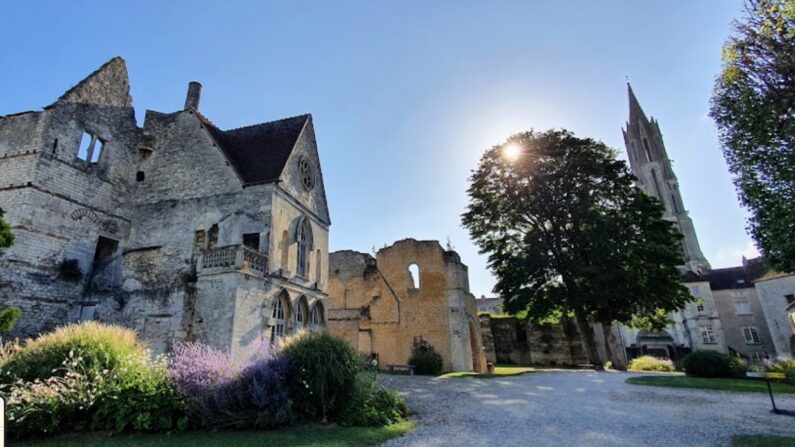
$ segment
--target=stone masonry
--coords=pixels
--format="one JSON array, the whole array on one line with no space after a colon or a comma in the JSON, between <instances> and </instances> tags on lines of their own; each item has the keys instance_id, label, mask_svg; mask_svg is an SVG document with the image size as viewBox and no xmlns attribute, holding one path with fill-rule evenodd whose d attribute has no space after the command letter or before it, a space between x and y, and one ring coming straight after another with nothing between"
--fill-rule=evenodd
<instances>
[{"instance_id":1,"label":"stone masonry","mask_svg":"<svg viewBox=\"0 0 795 447\"><path fill-rule=\"evenodd\" d=\"M147 111L142 129L136 124L125 61L119 57L112 59L41 111L24 112L0 117L0 203L16 237L16 245L0 255L0 307L18 306L24 313L12 336L32 336L70 322L92 319L133 327L158 352L165 352L174 341L197 340L232 351L260 340L272 340L303 328L323 329L328 305L328 234L330 220L311 116L305 115L224 131L199 112L201 84L191 82L184 109L169 113Z\"/></svg>"},{"instance_id":2,"label":"stone masonry","mask_svg":"<svg viewBox=\"0 0 795 447\"><path fill-rule=\"evenodd\" d=\"M468 270L456 252L443 249L437 241L419 241L412 239L404 239L378 251L376 256L349 250L331 253L329 287L330 310L328 322L330 332L349 341L364 354L377 354L382 369L392 364L407 364L414 343L421 339L430 343L442 355L444 371L483 371L487 368L474 296L469 291Z\"/></svg>"}]
</instances>

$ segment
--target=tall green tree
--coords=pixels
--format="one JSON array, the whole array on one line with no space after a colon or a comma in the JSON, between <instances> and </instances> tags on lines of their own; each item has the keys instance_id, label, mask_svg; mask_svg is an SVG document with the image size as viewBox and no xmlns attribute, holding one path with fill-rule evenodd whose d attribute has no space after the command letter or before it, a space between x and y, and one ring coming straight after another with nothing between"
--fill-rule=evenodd
<instances>
[{"instance_id":1,"label":"tall green tree","mask_svg":"<svg viewBox=\"0 0 795 447\"><path fill-rule=\"evenodd\" d=\"M681 284L678 267L683 262L680 245L681 237L670 222L663 219L663 209L659 202L636 187L625 162L616 159L615 152L599 141L577 138L566 130L551 130L542 133L528 132L515 135L505 143L487 150L470 179L469 204L462 221L482 252L487 254L489 266L498 279L494 290L503 297L505 310L511 314L526 310L531 318L539 320L558 314L572 314L584 339L589 361L596 365L601 364L589 322L628 322L637 317L655 318L659 313L678 310L691 298Z\"/></svg>"},{"instance_id":2,"label":"tall green tree","mask_svg":"<svg viewBox=\"0 0 795 447\"><path fill-rule=\"evenodd\" d=\"M0 207L0 249L4 248L8 248L12 246L14 242L14 236L12 232L9 224L3 219L4 213L3 209Z\"/></svg>"},{"instance_id":3,"label":"tall green tree","mask_svg":"<svg viewBox=\"0 0 795 447\"><path fill-rule=\"evenodd\" d=\"M723 50L724 69L716 81L712 102L711 115L717 124L725 158L733 175L741 203L750 210L749 230L772 267L780 271L795 272L795 163L795 0L746 0L745 16L734 24L734 30Z\"/></svg>"}]
</instances>

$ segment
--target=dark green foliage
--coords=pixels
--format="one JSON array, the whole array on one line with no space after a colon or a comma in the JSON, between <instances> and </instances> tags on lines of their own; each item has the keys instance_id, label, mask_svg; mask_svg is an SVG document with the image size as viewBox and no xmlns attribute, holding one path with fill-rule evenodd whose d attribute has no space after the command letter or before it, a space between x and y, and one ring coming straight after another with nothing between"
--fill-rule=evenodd
<instances>
[{"instance_id":1,"label":"dark green foliage","mask_svg":"<svg viewBox=\"0 0 795 447\"><path fill-rule=\"evenodd\" d=\"M795 0L746 0L746 16L740 21L735 22L733 35L727 40L723 53L724 67L716 82L712 100L711 115L717 124L725 158L733 175L741 203L750 210L749 229L763 252L768 263L778 271L795 272L795 240L792 236L795 225L795 150Z\"/></svg>"},{"instance_id":2,"label":"dark green foliage","mask_svg":"<svg viewBox=\"0 0 795 447\"><path fill-rule=\"evenodd\" d=\"M15 240L15 238L11 230L11 226L3 219L4 211L0 207L0 249L7 248L11 247Z\"/></svg>"},{"instance_id":3,"label":"dark green foliage","mask_svg":"<svg viewBox=\"0 0 795 447\"><path fill-rule=\"evenodd\" d=\"M698 351L687 356L683 361L683 367L687 375L696 377L707 378L720 378L743 377L745 372L746 368L742 361L722 353L711 351Z\"/></svg>"},{"instance_id":4,"label":"dark green foliage","mask_svg":"<svg viewBox=\"0 0 795 447\"><path fill-rule=\"evenodd\" d=\"M59 273L59 277L64 280L69 281L75 282L80 280L82 276L82 272L79 266L78 260L74 259L67 259L60 262L58 266Z\"/></svg>"},{"instance_id":5,"label":"dark green foliage","mask_svg":"<svg viewBox=\"0 0 795 447\"><path fill-rule=\"evenodd\" d=\"M0 312L0 334L7 333L11 331L22 314L22 312L19 308L13 307L8 307Z\"/></svg>"},{"instance_id":6,"label":"dark green foliage","mask_svg":"<svg viewBox=\"0 0 795 447\"><path fill-rule=\"evenodd\" d=\"M439 375L442 371L442 360L441 355L436 352L434 347L427 341L420 339L413 347L408 363L414 366L416 374L425 375Z\"/></svg>"},{"instance_id":7,"label":"dark green foliage","mask_svg":"<svg viewBox=\"0 0 795 447\"><path fill-rule=\"evenodd\" d=\"M512 315L525 310L536 323L554 315L573 315L580 332L584 333L589 361L598 365L599 359L589 322L628 322L637 317L651 317L681 308L691 297L680 283L679 265L683 263L679 235L671 223L663 219L664 210L658 201L635 186L626 163L617 159L614 150L592 139L581 139L564 130L551 130L541 133L531 131L512 136L505 144L493 147L485 153L470 180L468 209L463 216L463 223L482 252L488 254L488 264L498 279L494 291L504 298L503 308Z\"/></svg>"},{"instance_id":8,"label":"dark green foliage","mask_svg":"<svg viewBox=\"0 0 795 447\"><path fill-rule=\"evenodd\" d=\"M396 392L381 387L376 384L374 373L364 372L358 375L353 393L346 405L345 411L340 419L340 424L344 426L386 426L404 420L408 413L405 402Z\"/></svg>"},{"instance_id":9,"label":"dark green foliage","mask_svg":"<svg viewBox=\"0 0 795 447\"><path fill-rule=\"evenodd\" d=\"M361 359L359 354L350 344L339 338L326 333L308 333L286 346L283 352L291 358L292 372L289 378L290 391L296 413L302 418L312 421L320 420L324 422L337 419L343 411L345 403L353 393L357 374L361 368Z\"/></svg>"}]
</instances>

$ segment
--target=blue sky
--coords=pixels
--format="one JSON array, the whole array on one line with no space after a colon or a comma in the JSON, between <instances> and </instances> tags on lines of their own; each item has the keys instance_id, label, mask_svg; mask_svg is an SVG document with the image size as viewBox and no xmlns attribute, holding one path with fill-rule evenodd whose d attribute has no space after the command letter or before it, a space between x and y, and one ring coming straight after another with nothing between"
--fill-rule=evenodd
<instances>
[{"instance_id":1,"label":"blue sky","mask_svg":"<svg viewBox=\"0 0 795 447\"><path fill-rule=\"evenodd\" d=\"M465 207L468 175L486 149L520 130L562 127L602 141L624 153L621 131L628 114L625 79L627 75L646 113L657 118L704 252L714 268L735 265L756 251L744 228L746 213L740 208L707 113L713 80L720 68L720 48L742 6L739 0L645 2L633 1L345 1L282 1L5 2L0 28L0 114L41 108L114 55L127 59L138 120L148 108L166 112L181 109L188 81L197 79L204 85L201 110L223 129L309 112L313 113L333 224L330 239L332 250L351 248L366 252L403 238L450 240L470 268L470 286L475 295L488 294L494 281L459 221Z\"/></svg>"}]
</instances>

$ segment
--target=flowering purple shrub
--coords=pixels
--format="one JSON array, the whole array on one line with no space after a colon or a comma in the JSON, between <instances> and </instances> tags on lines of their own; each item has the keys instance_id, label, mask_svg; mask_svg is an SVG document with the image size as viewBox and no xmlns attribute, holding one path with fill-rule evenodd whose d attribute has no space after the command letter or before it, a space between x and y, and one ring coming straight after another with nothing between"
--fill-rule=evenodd
<instances>
[{"instance_id":1,"label":"flowering purple shrub","mask_svg":"<svg viewBox=\"0 0 795 447\"><path fill-rule=\"evenodd\" d=\"M290 364L288 357L277 356L267 343L257 344L236 357L207 346L196 343L182 343L174 346L170 362L169 373L176 387L185 398L196 425L217 427L260 428L288 424L292 419L291 405L286 379Z\"/></svg>"}]
</instances>

